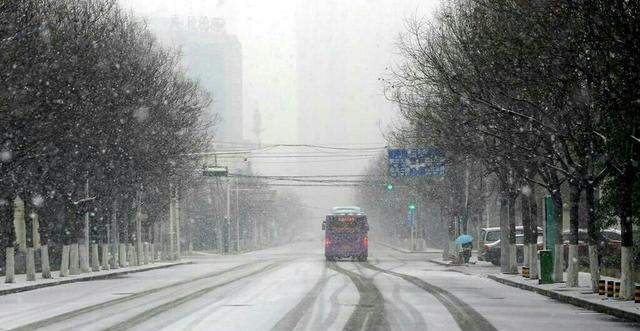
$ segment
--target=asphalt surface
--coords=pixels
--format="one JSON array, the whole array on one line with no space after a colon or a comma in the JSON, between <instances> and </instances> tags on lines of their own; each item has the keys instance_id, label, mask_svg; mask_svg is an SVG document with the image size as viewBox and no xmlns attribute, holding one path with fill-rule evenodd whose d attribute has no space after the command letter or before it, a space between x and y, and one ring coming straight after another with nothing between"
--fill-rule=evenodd
<instances>
[{"instance_id":1,"label":"asphalt surface","mask_svg":"<svg viewBox=\"0 0 640 331\"><path fill-rule=\"evenodd\" d=\"M235 256L201 255L192 258L193 264L123 276L119 278L61 285L0 297L0 330L315 330L618 330L638 330L640 326L608 316L558 302L543 296L503 285L488 279L483 272L456 272L447 267L427 262L428 254L407 254L371 243L369 262L325 262L321 240L311 242L293 244Z\"/></svg>"}]
</instances>

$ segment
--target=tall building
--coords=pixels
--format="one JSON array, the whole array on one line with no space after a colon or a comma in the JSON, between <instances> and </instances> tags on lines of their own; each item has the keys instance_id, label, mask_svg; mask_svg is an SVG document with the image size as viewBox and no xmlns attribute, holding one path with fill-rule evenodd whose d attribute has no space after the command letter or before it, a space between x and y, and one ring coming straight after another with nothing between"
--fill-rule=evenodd
<instances>
[{"instance_id":1,"label":"tall building","mask_svg":"<svg viewBox=\"0 0 640 331\"><path fill-rule=\"evenodd\" d=\"M212 96L212 103L207 113L210 120L215 119L216 123L213 134L218 141L243 141L243 114L242 49L238 38L226 32L224 19L216 18L190 16L186 18L175 16L170 18L150 18L149 25L163 43L180 50L182 57L182 64L188 76L196 80Z\"/></svg>"}]
</instances>

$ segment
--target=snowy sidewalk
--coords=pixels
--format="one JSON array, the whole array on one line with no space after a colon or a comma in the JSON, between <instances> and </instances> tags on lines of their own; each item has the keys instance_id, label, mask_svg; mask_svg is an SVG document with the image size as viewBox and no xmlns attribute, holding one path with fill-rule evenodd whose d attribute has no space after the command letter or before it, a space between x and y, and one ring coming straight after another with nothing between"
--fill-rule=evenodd
<instances>
[{"instance_id":1,"label":"snowy sidewalk","mask_svg":"<svg viewBox=\"0 0 640 331\"><path fill-rule=\"evenodd\" d=\"M151 264L114 269L95 272L82 273L77 275L70 275L66 277L59 277L59 271L51 271L52 278L48 279L42 278L40 273L36 273L36 281L26 281L26 274L15 274L14 283L5 283L5 276L0 276L0 295L4 295L32 290L47 287L77 282L112 278L128 274L171 267L179 265L189 264L193 261L184 260L186 261L166 262L158 262Z\"/></svg>"},{"instance_id":2,"label":"snowy sidewalk","mask_svg":"<svg viewBox=\"0 0 640 331\"><path fill-rule=\"evenodd\" d=\"M488 262L477 261L475 264L459 265L437 259L429 259L428 262L450 267L451 270L470 275L475 275L488 278L506 285L534 292L562 302L574 305L590 310L611 315L632 321L640 322L640 303L637 304L632 301L627 301L616 298L609 298L593 293L590 288L590 274L585 272L579 272L579 282L580 286L575 288L567 288L565 283L543 284L538 284L538 279L532 280L524 277L520 274L504 274L500 273L500 269ZM618 279L604 276L600 279L608 281L621 281Z\"/></svg>"},{"instance_id":3,"label":"snowy sidewalk","mask_svg":"<svg viewBox=\"0 0 640 331\"><path fill-rule=\"evenodd\" d=\"M559 301L572 304L587 309L611 315L632 321L640 322L640 303L634 303L634 301L626 301L615 298L608 298L592 292L590 286L590 273L581 272L579 275L579 281L580 287L572 288L566 287L565 283L543 284L538 284L538 280L532 280L523 277L519 274L507 274L497 273L488 275L488 278L504 284L526 290L532 291L549 297ZM611 281L619 281L619 279L608 277L601 277L602 280Z\"/></svg>"}]
</instances>

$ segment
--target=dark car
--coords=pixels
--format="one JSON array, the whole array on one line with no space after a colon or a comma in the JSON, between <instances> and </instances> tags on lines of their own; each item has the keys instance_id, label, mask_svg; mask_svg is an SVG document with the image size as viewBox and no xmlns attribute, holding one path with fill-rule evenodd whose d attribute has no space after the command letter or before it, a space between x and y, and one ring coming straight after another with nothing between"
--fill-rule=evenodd
<instances>
[{"instance_id":1,"label":"dark car","mask_svg":"<svg viewBox=\"0 0 640 331\"><path fill-rule=\"evenodd\" d=\"M481 253L478 259L490 262L496 266L500 266L500 260L501 248L500 239L491 243L485 244ZM516 260L519 264L524 262L524 235L518 234L516 236ZM537 245L537 249L541 251L543 243L542 235L538 235Z\"/></svg>"}]
</instances>

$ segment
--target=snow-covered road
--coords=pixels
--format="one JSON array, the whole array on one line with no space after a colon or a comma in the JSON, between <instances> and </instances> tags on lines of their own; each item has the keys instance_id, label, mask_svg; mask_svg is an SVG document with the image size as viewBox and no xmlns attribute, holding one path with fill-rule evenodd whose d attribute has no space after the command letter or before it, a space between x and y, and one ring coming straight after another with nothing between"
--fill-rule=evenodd
<instances>
[{"instance_id":1,"label":"snow-covered road","mask_svg":"<svg viewBox=\"0 0 640 331\"><path fill-rule=\"evenodd\" d=\"M413 330L636 330L639 326L558 302L534 293L505 286L484 277L453 272L442 266L426 262L427 254L407 254L372 244L369 263L359 263L347 261L325 262L320 241L293 244L235 256L199 255L193 258L194 264L128 275L121 278L68 284L0 297L0 329L95 330Z\"/></svg>"}]
</instances>

